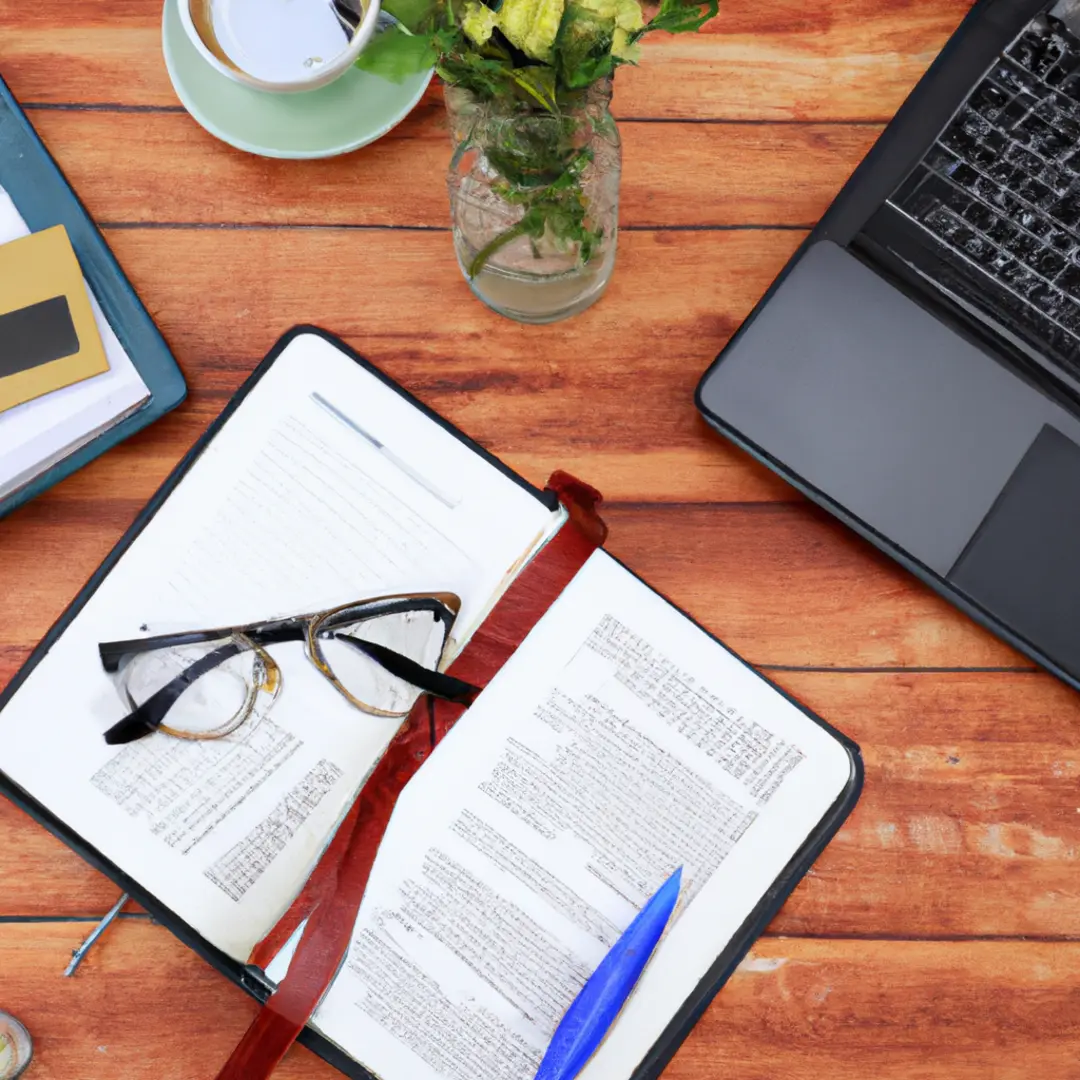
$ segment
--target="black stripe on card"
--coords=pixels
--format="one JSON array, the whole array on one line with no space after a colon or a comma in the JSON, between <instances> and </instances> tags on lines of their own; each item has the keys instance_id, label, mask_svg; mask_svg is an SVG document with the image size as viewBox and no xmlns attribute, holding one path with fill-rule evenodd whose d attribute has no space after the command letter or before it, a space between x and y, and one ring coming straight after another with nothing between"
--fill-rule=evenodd
<instances>
[{"instance_id":1,"label":"black stripe on card","mask_svg":"<svg viewBox=\"0 0 1080 1080\"><path fill-rule=\"evenodd\" d=\"M0 315L0 378L14 375L79 352L79 342L66 296L61 295Z\"/></svg>"}]
</instances>

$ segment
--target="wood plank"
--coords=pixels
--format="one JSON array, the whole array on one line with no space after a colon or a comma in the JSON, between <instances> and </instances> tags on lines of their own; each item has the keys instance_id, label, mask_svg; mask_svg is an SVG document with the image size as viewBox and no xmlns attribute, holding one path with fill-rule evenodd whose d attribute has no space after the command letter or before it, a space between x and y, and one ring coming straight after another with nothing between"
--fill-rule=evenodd
<instances>
[{"instance_id":1,"label":"wood plank","mask_svg":"<svg viewBox=\"0 0 1080 1080\"><path fill-rule=\"evenodd\" d=\"M774 672L779 683L861 744L867 772L866 788L856 811L771 925L771 934L923 937L969 935L1080 938L1080 712L1080 697L1046 675L1027 674L843 674ZM0 915L85 916L109 909L118 890L11 805L0 801L0 845L6 873L0 884Z\"/></svg>"},{"instance_id":2,"label":"wood plank","mask_svg":"<svg viewBox=\"0 0 1080 1080\"><path fill-rule=\"evenodd\" d=\"M807 506L766 503L758 507L724 506L705 507L610 506L605 513L612 529L607 548L755 664L826 667L975 667L1023 665L1027 662L830 518ZM5 649L6 677L58 616L141 508L133 501L119 500L85 504L38 501L19 511L5 537L0 578L0 643Z\"/></svg>"},{"instance_id":3,"label":"wood plank","mask_svg":"<svg viewBox=\"0 0 1080 1080\"><path fill-rule=\"evenodd\" d=\"M108 240L191 378L191 409L206 423L280 334L299 320L333 329L399 381L499 454L601 450L614 454L693 447L699 462L706 428L691 403L696 381L804 237L797 231L631 232L622 233L615 277L605 299L570 324L527 328L494 315L472 297L456 263L449 234L401 231L333 229L109 229ZM669 497L665 483L639 487L634 497ZM417 333L416 311L436 312Z\"/></svg>"},{"instance_id":4,"label":"wood plank","mask_svg":"<svg viewBox=\"0 0 1080 1080\"><path fill-rule=\"evenodd\" d=\"M910 0L901 7L887 0L779 0L765 7L750 0L724 0L721 13L706 33L691 37L660 37L648 42L642 66L619 75L618 110L624 116L760 119L886 119L891 116L970 6L967 0ZM45 5L28 5L16 0L0 0L0 24L6 29L0 47L0 69L21 100L39 102L104 102L168 105L176 103L160 54L159 5L125 0L103 0L70 8L59 28Z\"/></svg>"},{"instance_id":5,"label":"wood plank","mask_svg":"<svg viewBox=\"0 0 1080 1080\"><path fill-rule=\"evenodd\" d=\"M791 489L712 433L691 402L700 375L794 250L803 234L789 231L624 233L610 295L570 327L521 327L493 314L471 296L460 274L448 234L324 229L243 230L109 229L107 237L169 341L188 378L191 395L180 411L79 474L46 499L120 497L141 505L280 334L297 321L315 322L336 332L483 444L540 482L556 467L573 468L615 500L753 500L795 497ZM437 312L417 335L415 311Z\"/></svg>"},{"instance_id":6,"label":"wood plank","mask_svg":"<svg viewBox=\"0 0 1080 1080\"><path fill-rule=\"evenodd\" d=\"M1045 674L815 674L782 672L773 675L783 686L861 744L866 768L866 788L858 808L772 925L773 933L924 936L983 935L1080 936L1080 695Z\"/></svg>"},{"instance_id":7,"label":"wood plank","mask_svg":"<svg viewBox=\"0 0 1080 1080\"><path fill-rule=\"evenodd\" d=\"M664 1075L669 1080L773 1080L778 1077L830 1080L844 1076L897 1080L1026 1080L1038 1075L1060 1080L1072 1077L1080 1045L1078 975L1080 971L1080 945L1034 945L1030 943L934 943L771 941L759 945L741 966Z\"/></svg>"},{"instance_id":8,"label":"wood plank","mask_svg":"<svg viewBox=\"0 0 1080 1080\"><path fill-rule=\"evenodd\" d=\"M213 1075L224 1063L257 1008L249 998L173 938L168 931L145 920L122 920L89 956L75 977L66 980L61 974L73 951L89 931L87 923L0 925L0 964L4 973L4 1006L27 1025L37 1045L32 1080L118 1080L182 1080ZM302 1047L294 1047L274 1075L276 1080L331 1080L342 1075Z\"/></svg>"},{"instance_id":9,"label":"wood plank","mask_svg":"<svg viewBox=\"0 0 1080 1080\"><path fill-rule=\"evenodd\" d=\"M436 97L362 156L310 162L275 161L257 158L220 144L185 115L173 113L103 113L36 111L30 117L94 217L102 222L159 222L404 225L446 228L449 223L445 180L451 149L442 103ZM876 125L783 124L759 126L628 122L622 125L624 165L620 210L623 227L750 224L806 226L816 221L881 131Z\"/></svg>"},{"instance_id":10,"label":"wood plank","mask_svg":"<svg viewBox=\"0 0 1080 1080\"><path fill-rule=\"evenodd\" d=\"M645 506L609 509L611 534L606 547L645 579L755 664L833 667L898 666L939 667L1016 665L1027 662L825 514L807 505L757 504L748 507L728 506L665 508Z\"/></svg>"},{"instance_id":11,"label":"wood plank","mask_svg":"<svg viewBox=\"0 0 1080 1080\"><path fill-rule=\"evenodd\" d=\"M1080 944L854 942L780 939L760 943L734 975L664 1074L670 1080L762 1080L779 1076L827 1080L847 1074L891 1080L1028 1080L1033 1074L1066 1080L1080 1051L1080 1031L1075 1022L1080 1005ZM34 1080L141 1080L181 1080L211 1075L223 1062L253 1014L254 1004L171 938L164 929L142 921L125 921L113 930L74 979L64 981L58 973L86 927L73 925L0 925L0 960L3 964L5 1005L28 1024L39 1045ZM275 1078L313 1080L338 1075L301 1047L292 1050Z\"/></svg>"},{"instance_id":12,"label":"wood plank","mask_svg":"<svg viewBox=\"0 0 1080 1080\"><path fill-rule=\"evenodd\" d=\"M181 360L199 372L197 395L231 393L281 331L301 319L327 325L422 395L468 394L478 410L502 414L510 396L537 394L531 407L543 411L537 426L556 424L560 446L583 440L610 445L611 431L583 430L575 404L596 406L598 390L618 388L647 421L620 412L619 419L640 443L663 425L666 444L674 405L681 431L696 441L701 433L688 400L698 377L750 310L805 235L799 231L650 231L621 233L616 273L605 299L570 323L541 327L517 325L489 311L472 297L457 265L449 234L376 229L135 228L106 231L106 237ZM423 309L438 312L418 334L415 314Z\"/></svg>"}]
</instances>

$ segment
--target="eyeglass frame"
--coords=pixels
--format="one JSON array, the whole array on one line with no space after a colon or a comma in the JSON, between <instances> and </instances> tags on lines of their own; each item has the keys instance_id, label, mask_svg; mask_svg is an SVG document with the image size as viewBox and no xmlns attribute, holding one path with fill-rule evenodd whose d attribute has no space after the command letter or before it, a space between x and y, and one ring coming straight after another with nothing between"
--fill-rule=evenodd
<instances>
[{"instance_id":1,"label":"eyeglass frame","mask_svg":"<svg viewBox=\"0 0 1080 1080\"><path fill-rule=\"evenodd\" d=\"M228 643L192 663L139 705L127 694L132 710L103 734L107 743L117 745L132 742L159 731L178 738L196 741L220 739L240 728L249 719L260 690L265 689L275 698L283 683L280 667L265 649L271 645L302 640L308 660L357 709L370 715L388 718L405 718L413 708L398 712L379 709L356 698L336 676L319 648L318 628L337 615L363 606L389 604L389 609L373 613L369 618L427 609L444 625L443 644L433 670L387 647L347 636L341 637L387 671L426 694L469 705L480 688L441 672L450 642L450 632L462 604L454 593L402 593L371 598L304 615L239 625L98 643L99 656L105 672L116 675L124 659L162 649L218 641ZM165 717L184 691L204 675L245 650L251 650L264 671L261 684L252 686L233 726L210 733L185 732L164 724Z\"/></svg>"}]
</instances>

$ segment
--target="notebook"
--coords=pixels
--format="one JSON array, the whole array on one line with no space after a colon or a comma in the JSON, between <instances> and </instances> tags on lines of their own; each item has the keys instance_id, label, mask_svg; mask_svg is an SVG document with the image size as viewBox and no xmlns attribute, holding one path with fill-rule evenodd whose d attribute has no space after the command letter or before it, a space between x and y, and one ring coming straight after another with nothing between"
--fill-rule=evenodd
<instances>
[{"instance_id":1,"label":"notebook","mask_svg":"<svg viewBox=\"0 0 1080 1080\"><path fill-rule=\"evenodd\" d=\"M78 261L63 226L57 226L0 245L0 412L110 370Z\"/></svg>"},{"instance_id":2,"label":"notebook","mask_svg":"<svg viewBox=\"0 0 1080 1080\"><path fill-rule=\"evenodd\" d=\"M656 1076L700 1012L854 805L863 775L856 746L770 683L605 551L598 548L400 796L369 880L347 958L302 1040L351 1076L398 1080L530 1080L560 1017L608 948L675 865L683 866L684 890L670 928L614 1030L582 1074L587 1080ZM288 968L291 942L263 972L247 959L292 902L401 721L359 713L307 662L300 642L272 647L284 681L274 705L258 722L216 742L183 742L161 732L124 746L107 746L101 734L128 711L98 658L98 642L270 619L398 592L454 592L462 599L447 660L459 652L516 575L567 523L559 501L525 482L324 331L302 326L286 335L167 482L0 699L3 786L11 797L136 896L165 924L254 995L264 997Z\"/></svg>"},{"instance_id":3,"label":"notebook","mask_svg":"<svg viewBox=\"0 0 1080 1080\"><path fill-rule=\"evenodd\" d=\"M106 319L92 289L83 281L95 326L102 342L107 363L105 371L0 413L0 506L3 500L132 413L149 400L149 390ZM24 243L31 233L7 192L0 185L0 257L7 246Z\"/></svg>"},{"instance_id":4,"label":"notebook","mask_svg":"<svg viewBox=\"0 0 1080 1080\"><path fill-rule=\"evenodd\" d=\"M0 516L10 512L178 405L186 394L185 382L166 344L94 224L0 78L0 245L63 225L80 265L93 316L108 361L108 370L0 413Z\"/></svg>"}]
</instances>

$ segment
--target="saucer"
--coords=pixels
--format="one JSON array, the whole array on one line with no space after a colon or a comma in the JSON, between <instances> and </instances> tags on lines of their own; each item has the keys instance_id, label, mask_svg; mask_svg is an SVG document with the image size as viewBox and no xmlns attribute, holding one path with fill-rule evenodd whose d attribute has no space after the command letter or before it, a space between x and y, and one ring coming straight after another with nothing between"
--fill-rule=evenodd
<instances>
[{"instance_id":1,"label":"saucer","mask_svg":"<svg viewBox=\"0 0 1080 1080\"><path fill-rule=\"evenodd\" d=\"M178 0L165 0L163 19L163 55L174 90L189 113L208 133L241 150L265 157L297 159L324 158L347 153L375 141L401 122L420 101L434 73L429 71L396 84L353 67L330 85L306 92L287 94L267 93L241 85L215 70L200 54L182 27Z\"/></svg>"}]
</instances>

